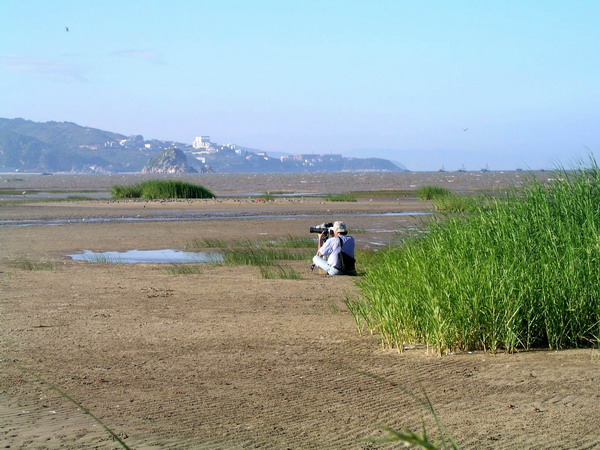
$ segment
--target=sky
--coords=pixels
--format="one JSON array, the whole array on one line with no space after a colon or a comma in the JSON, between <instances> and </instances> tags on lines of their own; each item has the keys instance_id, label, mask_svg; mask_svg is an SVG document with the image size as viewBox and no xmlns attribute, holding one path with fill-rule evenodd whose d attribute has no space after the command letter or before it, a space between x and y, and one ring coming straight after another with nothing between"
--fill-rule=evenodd
<instances>
[{"instance_id":1,"label":"sky","mask_svg":"<svg viewBox=\"0 0 600 450\"><path fill-rule=\"evenodd\" d=\"M305 0L1 0L0 5L0 117L44 121L66 121L128 135L192 143L195 136L209 135L214 143L232 143L269 152L302 153L332 153L352 157L380 157L398 162L413 170L459 169L478 170L486 166L492 170L533 169L575 165L600 151L600 0L526 1Z\"/></svg>"}]
</instances>

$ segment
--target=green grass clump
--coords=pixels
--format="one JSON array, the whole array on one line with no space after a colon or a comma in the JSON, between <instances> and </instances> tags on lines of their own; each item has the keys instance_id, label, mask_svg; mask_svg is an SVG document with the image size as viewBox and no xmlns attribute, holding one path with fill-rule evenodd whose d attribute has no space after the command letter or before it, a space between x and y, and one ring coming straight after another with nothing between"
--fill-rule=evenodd
<instances>
[{"instance_id":1,"label":"green grass clump","mask_svg":"<svg viewBox=\"0 0 600 450\"><path fill-rule=\"evenodd\" d=\"M493 204L484 206L469 214L431 223L427 234L416 240L379 252L360 284L365 300L347 303L360 325L380 334L385 346L402 349L404 344L423 343L441 353L468 350L510 351L546 347L552 349L600 345L600 170L593 160L591 167L562 172L554 184L547 186L532 179L520 193L510 192L504 199L488 200Z\"/></svg>"},{"instance_id":2,"label":"green grass clump","mask_svg":"<svg viewBox=\"0 0 600 450\"><path fill-rule=\"evenodd\" d=\"M345 194L330 194L325 197L326 202L327 201L334 202L357 202L357 200L356 196L352 194L347 193Z\"/></svg>"},{"instance_id":3,"label":"green grass clump","mask_svg":"<svg viewBox=\"0 0 600 450\"><path fill-rule=\"evenodd\" d=\"M33 260L25 258L18 258L12 259L9 263L11 267L22 270L34 271L53 270L56 268L56 264L52 262L44 260Z\"/></svg>"},{"instance_id":4,"label":"green grass clump","mask_svg":"<svg viewBox=\"0 0 600 450\"><path fill-rule=\"evenodd\" d=\"M118 199L132 198L153 199L188 198L214 198L215 196L211 191L202 186L190 183L172 180L150 180L134 185L116 185L111 187L111 193L113 198Z\"/></svg>"},{"instance_id":5,"label":"green grass clump","mask_svg":"<svg viewBox=\"0 0 600 450\"><path fill-rule=\"evenodd\" d=\"M141 187L140 183L135 185L113 185L111 188L111 192L112 198L117 199L138 198L142 197Z\"/></svg>"},{"instance_id":6,"label":"green grass clump","mask_svg":"<svg viewBox=\"0 0 600 450\"><path fill-rule=\"evenodd\" d=\"M434 199L447 196L451 194L450 190L444 187L432 185L425 185L417 188L417 197L421 200L434 200Z\"/></svg>"}]
</instances>

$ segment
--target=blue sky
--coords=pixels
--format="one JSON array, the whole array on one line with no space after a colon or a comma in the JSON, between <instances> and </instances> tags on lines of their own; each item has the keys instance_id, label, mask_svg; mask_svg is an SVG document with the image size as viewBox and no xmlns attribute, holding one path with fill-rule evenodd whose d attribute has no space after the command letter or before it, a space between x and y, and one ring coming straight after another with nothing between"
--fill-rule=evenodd
<instances>
[{"instance_id":1,"label":"blue sky","mask_svg":"<svg viewBox=\"0 0 600 450\"><path fill-rule=\"evenodd\" d=\"M592 152L600 153L600 1L353 1L221 0L217 1L101 0L3 0L0 4L0 117L66 121L126 134L191 143L196 135L210 135L213 142L232 143L273 152L304 153L340 153L346 156L376 156L395 160L414 170L457 169L464 164L467 169L551 168L560 163L568 166Z\"/></svg>"}]
</instances>

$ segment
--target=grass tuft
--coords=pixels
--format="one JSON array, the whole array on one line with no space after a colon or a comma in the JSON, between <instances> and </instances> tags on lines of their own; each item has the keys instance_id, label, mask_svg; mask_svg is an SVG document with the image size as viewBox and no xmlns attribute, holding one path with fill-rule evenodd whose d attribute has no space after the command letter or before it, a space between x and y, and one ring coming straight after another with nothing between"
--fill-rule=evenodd
<instances>
[{"instance_id":1,"label":"grass tuft","mask_svg":"<svg viewBox=\"0 0 600 450\"><path fill-rule=\"evenodd\" d=\"M12 259L9 263L11 267L22 270L34 271L53 270L56 268L56 264L52 262L44 260L34 260L23 258L18 258L16 259Z\"/></svg>"},{"instance_id":2,"label":"grass tuft","mask_svg":"<svg viewBox=\"0 0 600 450\"><path fill-rule=\"evenodd\" d=\"M292 268L282 266L278 264L273 265L275 266L260 266L260 273L264 279L285 279L298 280L303 279L302 275Z\"/></svg>"},{"instance_id":3,"label":"grass tuft","mask_svg":"<svg viewBox=\"0 0 600 450\"><path fill-rule=\"evenodd\" d=\"M184 264L174 263L167 266L166 272L171 275L183 275L202 274L202 268L200 264Z\"/></svg>"}]
</instances>

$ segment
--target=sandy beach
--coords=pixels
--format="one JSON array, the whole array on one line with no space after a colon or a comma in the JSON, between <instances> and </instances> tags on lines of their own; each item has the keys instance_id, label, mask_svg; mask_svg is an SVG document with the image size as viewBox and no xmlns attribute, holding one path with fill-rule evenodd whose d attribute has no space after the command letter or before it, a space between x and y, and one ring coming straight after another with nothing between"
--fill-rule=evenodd
<instances>
[{"instance_id":1,"label":"sandy beach","mask_svg":"<svg viewBox=\"0 0 600 450\"><path fill-rule=\"evenodd\" d=\"M526 173L347 174L213 176L202 180L221 197L213 200L135 201L15 202L14 197L0 201L0 448L121 448L89 411L133 449L174 448L370 449L399 447L375 442L387 435L381 427L419 431L423 423L434 438L438 437L433 417L411 396L426 393L448 432L462 448L600 448L600 354L597 349L541 350L514 354L462 353L440 357L419 346L400 352L381 349L378 336L360 335L344 301L360 297L359 277L328 277L310 269L310 260L285 262L300 274L302 279L263 279L257 267L206 264L197 274L171 275L163 263L119 264L73 261L67 255L87 250L106 251L182 249L192 240L217 239L227 241L280 239L289 236L309 236L309 227L325 221L344 220L356 231L358 250L376 249L396 241L399 231L423 227L434 212L432 205L409 196L360 196L357 202L332 202L313 196L276 197L272 202L245 194L266 192L321 193L356 191L414 190L421 184L445 184L463 192L519 186ZM1 182L3 189L27 191L107 191L116 177L25 176L22 181ZM14 261L43 262L46 270L28 270ZM125 183L140 178L120 176Z\"/></svg>"}]
</instances>

